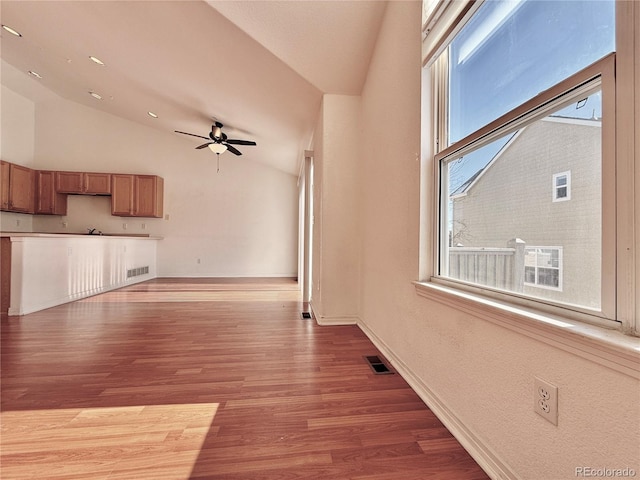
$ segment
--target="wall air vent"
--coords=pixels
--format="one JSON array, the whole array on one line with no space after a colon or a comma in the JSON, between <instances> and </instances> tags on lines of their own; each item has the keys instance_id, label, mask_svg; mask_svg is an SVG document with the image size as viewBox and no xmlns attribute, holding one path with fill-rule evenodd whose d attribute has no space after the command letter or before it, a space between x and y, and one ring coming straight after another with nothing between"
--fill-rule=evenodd
<instances>
[{"instance_id":1,"label":"wall air vent","mask_svg":"<svg viewBox=\"0 0 640 480\"><path fill-rule=\"evenodd\" d=\"M302 319L311 319L312 317L310 313L308 312L302 312L301 315Z\"/></svg>"},{"instance_id":2,"label":"wall air vent","mask_svg":"<svg viewBox=\"0 0 640 480\"><path fill-rule=\"evenodd\" d=\"M387 366L383 360L381 360L379 356L364 356L365 359L374 373L374 374L378 375L383 374L394 374Z\"/></svg>"},{"instance_id":3,"label":"wall air vent","mask_svg":"<svg viewBox=\"0 0 640 480\"><path fill-rule=\"evenodd\" d=\"M127 279L130 278L142 275L148 274L149 272L149 266L142 266L144 267L140 267L127 270Z\"/></svg>"}]
</instances>

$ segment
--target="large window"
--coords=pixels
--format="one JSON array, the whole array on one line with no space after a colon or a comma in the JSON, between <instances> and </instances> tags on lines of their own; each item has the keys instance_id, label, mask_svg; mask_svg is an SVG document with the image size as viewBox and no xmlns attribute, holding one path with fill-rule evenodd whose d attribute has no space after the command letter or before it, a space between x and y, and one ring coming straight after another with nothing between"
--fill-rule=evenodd
<instances>
[{"instance_id":1,"label":"large window","mask_svg":"<svg viewBox=\"0 0 640 480\"><path fill-rule=\"evenodd\" d=\"M606 281L615 266L615 188L611 187L615 169L615 150L612 139L615 135L615 2L583 0L543 2L533 0L511 1L484 1L433 64L436 105L435 122L438 182L437 249L434 278L528 302L537 301L604 319L615 319L615 286Z\"/></svg>"}]
</instances>

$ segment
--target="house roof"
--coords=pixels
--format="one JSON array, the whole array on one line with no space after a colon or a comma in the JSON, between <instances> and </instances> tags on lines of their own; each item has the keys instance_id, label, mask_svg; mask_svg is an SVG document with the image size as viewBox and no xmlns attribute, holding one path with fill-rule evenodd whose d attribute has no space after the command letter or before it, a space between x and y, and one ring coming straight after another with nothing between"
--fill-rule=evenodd
<instances>
[{"instance_id":1,"label":"house roof","mask_svg":"<svg viewBox=\"0 0 640 480\"><path fill-rule=\"evenodd\" d=\"M491 159L487 164L472 175L464 182L453 191L450 195L452 199L466 195L470 189L474 187L481 179L484 175L511 146L515 143L517 139L527 128L527 125L514 133L509 139ZM561 116L548 116L541 121L551 122L566 123L576 125L597 126L601 125L601 119L593 117L588 119L575 117Z\"/></svg>"}]
</instances>

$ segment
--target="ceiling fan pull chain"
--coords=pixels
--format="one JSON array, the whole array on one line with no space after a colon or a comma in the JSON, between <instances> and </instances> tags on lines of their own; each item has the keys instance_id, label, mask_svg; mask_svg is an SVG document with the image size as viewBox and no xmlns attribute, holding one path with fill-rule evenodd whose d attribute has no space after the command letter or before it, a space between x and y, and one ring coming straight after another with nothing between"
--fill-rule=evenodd
<instances>
[{"instance_id":1,"label":"ceiling fan pull chain","mask_svg":"<svg viewBox=\"0 0 640 480\"><path fill-rule=\"evenodd\" d=\"M218 174L220 170L219 165L219 159L220 155L219 153L215 155L217 155L217 172Z\"/></svg>"}]
</instances>

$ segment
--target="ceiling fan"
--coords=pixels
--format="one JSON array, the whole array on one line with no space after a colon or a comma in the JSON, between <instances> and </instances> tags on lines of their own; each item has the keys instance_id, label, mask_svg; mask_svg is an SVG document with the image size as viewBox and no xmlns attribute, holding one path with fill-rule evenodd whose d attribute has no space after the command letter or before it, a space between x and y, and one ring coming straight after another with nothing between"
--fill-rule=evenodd
<instances>
[{"instance_id":1,"label":"ceiling fan","mask_svg":"<svg viewBox=\"0 0 640 480\"><path fill-rule=\"evenodd\" d=\"M178 131L176 129L175 133L183 134L205 139L210 141L194 148L198 149L202 149L208 146L214 153L219 154L227 150L236 155L243 155L240 151L236 149L233 145L240 145L255 146L256 142L248 140L230 139L222 131L223 124L221 122L215 121L211 128L211 131L207 137L186 132Z\"/></svg>"}]
</instances>

